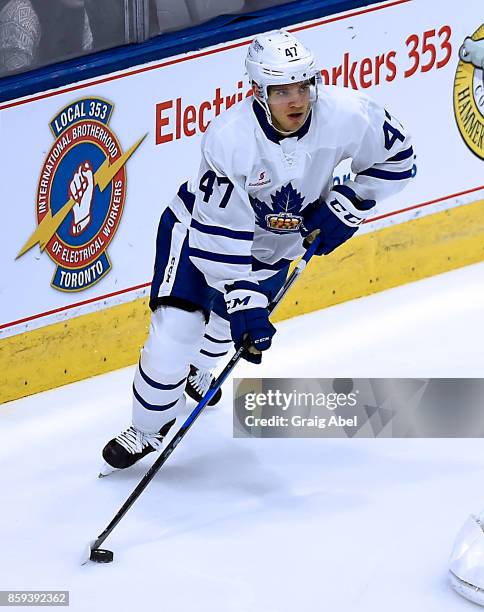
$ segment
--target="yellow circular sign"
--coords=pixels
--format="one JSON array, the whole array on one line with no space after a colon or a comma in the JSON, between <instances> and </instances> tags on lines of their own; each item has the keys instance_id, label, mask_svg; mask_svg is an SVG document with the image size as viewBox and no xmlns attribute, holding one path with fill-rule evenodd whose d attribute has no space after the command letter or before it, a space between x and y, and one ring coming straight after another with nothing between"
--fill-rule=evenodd
<instances>
[{"instance_id":1,"label":"yellow circular sign","mask_svg":"<svg viewBox=\"0 0 484 612\"><path fill-rule=\"evenodd\" d=\"M459 51L460 60L457 67L454 85L454 112L459 130L465 142L472 152L480 158L484 160L484 24L482 24L471 37L466 38Z\"/></svg>"}]
</instances>

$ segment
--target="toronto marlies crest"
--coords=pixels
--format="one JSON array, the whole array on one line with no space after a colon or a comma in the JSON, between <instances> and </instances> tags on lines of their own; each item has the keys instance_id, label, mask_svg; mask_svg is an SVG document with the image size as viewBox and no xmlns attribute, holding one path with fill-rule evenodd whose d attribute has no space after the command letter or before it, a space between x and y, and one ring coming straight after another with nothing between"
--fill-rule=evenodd
<instances>
[{"instance_id":1,"label":"toronto marlies crest","mask_svg":"<svg viewBox=\"0 0 484 612\"><path fill-rule=\"evenodd\" d=\"M278 233L299 232L303 219L301 212L305 198L293 187L290 182L275 193L270 195L271 199L271 203L269 204L254 197L249 196L250 201L255 213L256 223L259 227L274 233Z\"/></svg>"},{"instance_id":2,"label":"toronto marlies crest","mask_svg":"<svg viewBox=\"0 0 484 612\"><path fill-rule=\"evenodd\" d=\"M106 251L115 234L120 222L126 196L126 163L145 137L143 136L124 153L117 137L109 125L114 106L106 100L92 97L74 101L60 110L50 122L50 127L54 140L41 168L36 197L37 227L20 251L18 258L39 242L41 251L45 250L57 266L50 284L56 289L69 292L83 290L95 284L109 272L112 266Z\"/></svg>"}]
</instances>

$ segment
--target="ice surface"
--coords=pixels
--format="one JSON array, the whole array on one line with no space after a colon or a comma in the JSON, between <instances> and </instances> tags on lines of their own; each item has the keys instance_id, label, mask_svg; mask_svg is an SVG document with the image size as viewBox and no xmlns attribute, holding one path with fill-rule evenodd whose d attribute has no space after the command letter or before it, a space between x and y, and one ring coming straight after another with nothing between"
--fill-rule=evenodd
<instances>
[{"instance_id":1,"label":"ice surface","mask_svg":"<svg viewBox=\"0 0 484 612\"><path fill-rule=\"evenodd\" d=\"M203 414L144 493L104 545L115 552L114 564L79 566L83 546L102 531L145 472L150 461L104 479L97 479L102 445L128 424L133 367L0 406L0 589L70 589L71 611L251 612L285 612L323 610L334 612L460 612L480 609L456 595L446 584L447 560L455 535L469 513L484 508L484 449L483 440L232 439L231 384L225 386L223 404ZM236 377L392 377L483 376L484 263L282 323L262 366L239 364Z\"/></svg>"}]
</instances>

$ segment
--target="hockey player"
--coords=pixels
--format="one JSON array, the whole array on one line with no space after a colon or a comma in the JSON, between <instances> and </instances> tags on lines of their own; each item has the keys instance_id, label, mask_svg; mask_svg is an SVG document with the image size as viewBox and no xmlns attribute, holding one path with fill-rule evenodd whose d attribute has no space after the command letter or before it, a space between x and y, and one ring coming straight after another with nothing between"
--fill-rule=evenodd
<instances>
[{"instance_id":1,"label":"hockey player","mask_svg":"<svg viewBox=\"0 0 484 612\"><path fill-rule=\"evenodd\" d=\"M182 184L160 219L150 305L152 312L150 331L134 377L132 425L103 448L106 470L129 467L146 454L159 449L178 412L183 409L185 385L191 396L200 399L212 381L211 371L232 345L245 347L244 358L260 364L262 352L270 348L275 329L269 320L267 306L286 279L289 264L303 253L303 235L322 233L318 255L327 255L353 236L378 201L401 190L411 177L414 157L410 139L399 122L388 112L357 92L322 85L313 54L287 31L276 31L257 36L248 49L246 68L255 94L215 118L203 137L199 173L193 181ZM355 179L333 187L333 170L342 160L351 158Z\"/></svg>"}]
</instances>

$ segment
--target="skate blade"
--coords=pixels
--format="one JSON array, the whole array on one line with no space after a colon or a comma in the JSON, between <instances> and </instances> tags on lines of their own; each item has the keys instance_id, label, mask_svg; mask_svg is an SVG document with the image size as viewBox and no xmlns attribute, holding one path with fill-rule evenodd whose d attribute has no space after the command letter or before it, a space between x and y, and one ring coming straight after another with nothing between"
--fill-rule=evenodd
<instances>
[{"instance_id":1,"label":"skate blade","mask_svg":"<svg viewBox=\"0 0 484 612\"><path fill-rule=\"evenodd\" d=\"M119 471L118 468L111 467L108 463L104 462L103 463L99 473L98 478L103 478L107 476L108 476L114 472Z\"/></svg>"}]
</instances>

